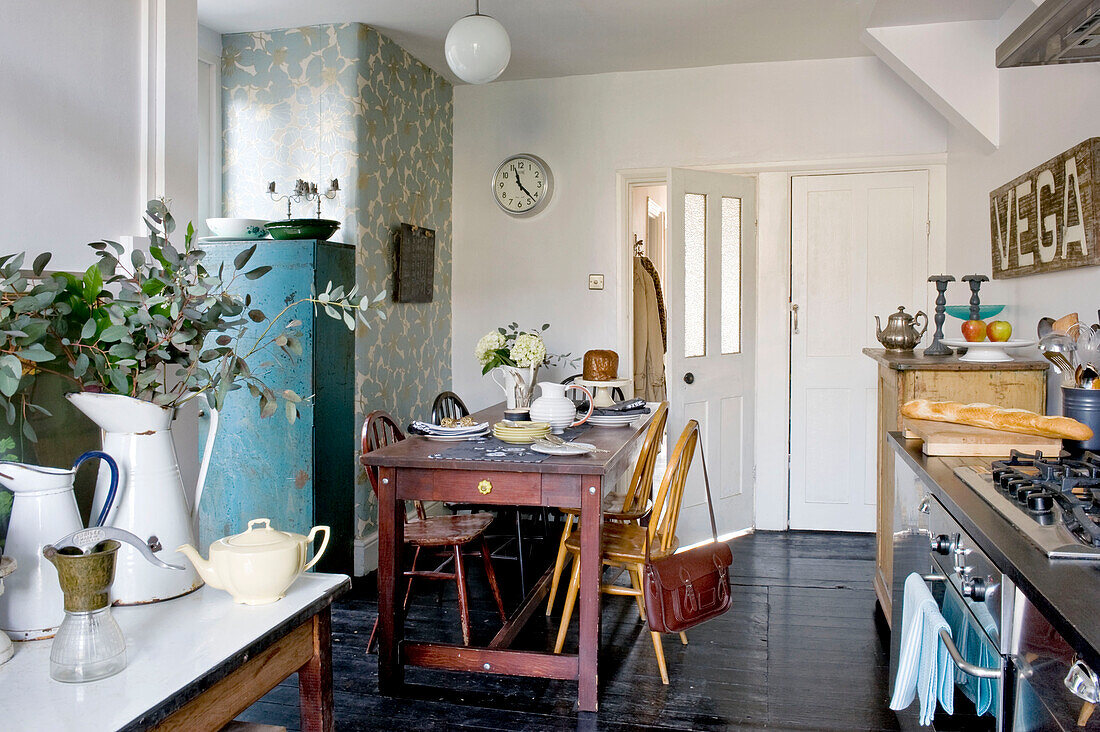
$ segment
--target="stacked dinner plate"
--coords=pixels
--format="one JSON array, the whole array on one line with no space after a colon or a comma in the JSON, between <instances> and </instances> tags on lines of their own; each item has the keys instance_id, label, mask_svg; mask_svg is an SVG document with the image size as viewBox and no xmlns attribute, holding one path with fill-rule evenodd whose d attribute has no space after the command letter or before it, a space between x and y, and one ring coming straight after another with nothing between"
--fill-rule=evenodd
<instances>
[{"instance_id":1,"label":"stacked dinner plate","mask_svg":"<svg viewBox=\"0 0 1100 732\"><path fill-rule=\"evenodd\" d=\"M593 414L588 418L587 423L597 426L604 427L620 427L627 426L631 424L640 417L645 416L641 411L636 413L618 414Z\"/></svg>"},{"instance_id":2,"label":"stacked dinner plate","mask_svg":"<svg viewBox=\"0 0 1100 732\"><path fill-rule=\"evenodd\" d=\"M429 440L445 442L457 442L486 436L490 429L487 421L479 424L470 426L446 427L432 424L416 423L419 428L425 432L424 437Z\"/></svg>"},{"instance_id":3,"label":"stacked dinner plate","mask_svg":"<svg viewBox=\"0 0 1100 732\"><path fill-rule=\"evenodd\" d=\"M492 433L499 439L510 444L528 444L550 433L550 424L545 422L518 422L507 425L502 422L498 422L492 426Z\"/></svg>"}]
</instances>

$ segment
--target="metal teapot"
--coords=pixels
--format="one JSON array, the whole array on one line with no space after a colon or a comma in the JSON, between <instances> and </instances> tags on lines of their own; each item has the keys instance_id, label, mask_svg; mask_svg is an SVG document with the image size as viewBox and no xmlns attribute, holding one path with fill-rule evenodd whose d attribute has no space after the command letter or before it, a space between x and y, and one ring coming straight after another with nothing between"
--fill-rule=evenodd
<instances>
[{"instance_id":1,"label":"metal teapot","mask_svg":"<svg viewBox=\"0 0 1100 732\"><path fill-rule=\"evenodd\" d=\"M897 311L889 316L887 327L883 330L878 315L874 316L876 323L876 336L880 343L889 351L912 351L922 338L928 326L928 318L922 310L911 316L905 312L904 306L899 306ZM919 331L915 328L919 318L924 318L924 324Z\"/></svg>"}]
</instances>

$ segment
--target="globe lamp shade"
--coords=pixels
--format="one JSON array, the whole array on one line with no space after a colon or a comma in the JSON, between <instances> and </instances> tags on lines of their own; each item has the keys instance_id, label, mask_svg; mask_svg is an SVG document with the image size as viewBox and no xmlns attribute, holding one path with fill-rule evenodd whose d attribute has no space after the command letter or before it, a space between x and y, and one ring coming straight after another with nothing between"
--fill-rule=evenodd
<instances>
[{"instance_id":1,"label":"globe lamp shade","mask_svg":"<svg viewBox=\"0 0 1100 732\"><path fill-rule=\"evenodd\" d=\"M509 63L511 50L509 37L505 29L497 20L485 15L476 14L462 18L455 23L447 34L445 42L445 54L449 67L463 81L473 84L483 84L494 80L503 72Z\"/></svg>"}]
</instances>

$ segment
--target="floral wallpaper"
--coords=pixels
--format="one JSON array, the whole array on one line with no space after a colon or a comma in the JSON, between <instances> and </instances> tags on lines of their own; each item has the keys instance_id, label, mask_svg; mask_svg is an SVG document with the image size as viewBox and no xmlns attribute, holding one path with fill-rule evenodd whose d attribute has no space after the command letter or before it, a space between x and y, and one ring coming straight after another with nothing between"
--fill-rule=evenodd
<instances>
[{"instance_id":1,"label":"floral wallpaper","mask_svg":"<svg viewBox=\"0 0 1100 732\"><path fill-rule=\"evenodd\" d=\"M323 190L332 178L338 178L342 191L334 201L323 201L322 216L343 222L333 239L357 245L355 278L363 292L388 291L386 318L356 332L357 424L373 409L387 409L401 424L426 416L436 393L451 387L451 308L452 86L385 36L362 24L340 24L223 36L222 76L224 153L223 182L225 216L285 219L287 203L275 204L266 193L268 181L274 180L280 193L290 191L297 177L316 182ZM394 237L402 221L436 230L435 298L429 303L393 303ZM364 537L375 530L377 512L373 494L362 470L357 468L356 502L357 536ZM293 216L316 216L316 202L293 205ZM349 459L354 459L359 447L349 444Z\"/></svg>"}]
</instances>

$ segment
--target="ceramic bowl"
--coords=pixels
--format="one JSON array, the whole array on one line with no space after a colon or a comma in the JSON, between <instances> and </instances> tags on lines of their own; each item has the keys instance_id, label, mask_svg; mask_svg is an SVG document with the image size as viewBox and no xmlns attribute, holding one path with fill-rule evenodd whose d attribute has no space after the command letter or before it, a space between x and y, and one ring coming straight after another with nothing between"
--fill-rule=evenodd
<instances>
[{"instance_id":1,"label":"ceramic bowl","mask_svg":"<svg viewBox=\"0 0 1100 732\"><path fill-rule=\"evenodd\" d=\"M279 240L299 240L306 239L326 241L340 228L340 222L334 220L320 219L290 219L286 220L267 222L266 228L273 238Z\"/></svg>"},{"instance_id":2,"label":"ceramic bowl","mask_svg":"<svg viewBox=\"0 0 1100 732\"><path fill-rule=\"evenodd\" d=\"M206 223L214 236L225 237L233 237L245 240L266 238L267 232L264 228L265 220L245 218L207 218Z\"/></svg>"}]
</instances>

